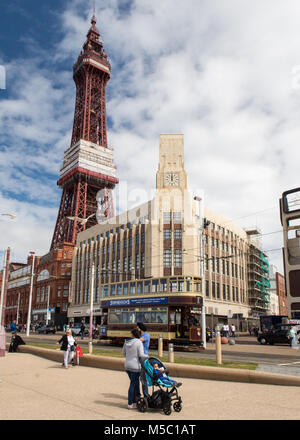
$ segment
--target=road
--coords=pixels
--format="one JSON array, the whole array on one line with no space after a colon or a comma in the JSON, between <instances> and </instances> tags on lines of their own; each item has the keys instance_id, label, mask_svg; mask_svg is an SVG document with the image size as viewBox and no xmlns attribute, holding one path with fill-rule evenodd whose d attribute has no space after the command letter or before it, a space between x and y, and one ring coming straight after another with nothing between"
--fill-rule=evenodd
<instances>
[{"instance_id":1,"label":"road","mask_svg":"<svg viewBox=\"0 0 300 440\"><path fill-rule=\"evenodd\" d=\"M300 374L300 350L291 349L288 345L260 345L254 336L243 335L235 339L235 345L222 345L222 360L225 361L259 363L259 370L270 371L274 371L274 367L282 369L285 374ZM209 342L206 349L193 352L183 351L175 351L175 356L181 356L194 358L211 359L216 359L216 351L214 342ZM20 334L26 343L37 343L49 345L55 345L57 341L61 338L62 333L60 332L54 335L50 334L46 335L32 334L27 338L25 334ZM120 350L122 347L100 345L99 341L93 339L93 346L99 348L104 348L110 350ZM77 338L77 340L82 347L88 347L88 336L83 339ZM158 355L156 350L150 350L150 354ZM9 342L11 334L7 334L7 341ZM169 353L164 352L165 356Z\"/></svg>"}]
</instances>

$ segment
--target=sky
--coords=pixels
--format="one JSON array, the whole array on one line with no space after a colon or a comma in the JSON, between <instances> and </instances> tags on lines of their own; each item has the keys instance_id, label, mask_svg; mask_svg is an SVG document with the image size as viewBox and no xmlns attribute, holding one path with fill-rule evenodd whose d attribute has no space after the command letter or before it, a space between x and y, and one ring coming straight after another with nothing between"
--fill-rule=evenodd
<instances>
[{"instance_id":1,"label":"sky","mask_svg":"<svg viewBox=\"0 0 300 440\"><path fill-rule=\"evenodd\" d=\"M117 199L117 210L121 212L152 198L159 155L159 134L164 133L184 133L186 167L190 191L195 196L202 190L205 205L245 228L259 228L262 249L268 253L269 261L282 272L282 231L279 212L279 199L284 191L299 187L300 139L300 2L296 0L242 0L123 0L95 0L97 27L111 63L111 78L107 87L108 143L114 148L120 191L128 197ZM0 268L3 263L3 251L10 246L12 260L26 262L29 250L43 256L49 250L57 216L61 193L57 183L64 152L70 146L75 99L75 85L72 78L72 68L85 40L93 10L93 0L0 0L0 213L14 213L16 219L0 216Z\"/></svg>"}]
</instances>

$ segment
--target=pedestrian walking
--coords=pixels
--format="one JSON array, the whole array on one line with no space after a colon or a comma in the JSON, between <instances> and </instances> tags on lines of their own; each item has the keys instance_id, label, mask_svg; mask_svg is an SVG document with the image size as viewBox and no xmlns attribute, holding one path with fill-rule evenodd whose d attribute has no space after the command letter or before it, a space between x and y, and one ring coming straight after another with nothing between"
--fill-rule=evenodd
<instances>
[{"instance_id":1,"label":"pedestrian walking","mask_svg":"<svg viewBox=\"0 0 300 440\"><path fill-rule=\"evenodd\" d=\"M231 336L234 337L235 337L235 326L233 323L231 326Z\"/></svg>"},{"instance_id":2,"label":"pedestrian walking","mask_svg":"<svg viewBox=\"0 0 300 440\"><path fill-rule=\"evenodd\" d=\"M289 331L289 336L290 344L291 348L294 344L295 336L295 332L294 327L291 327Z\"/></svg>"},{"instance_id":3,"label":"pedestrian walking","mask_svg":"<svg viewBox=\"0 0 300 440\"><path fill-rule=\"evenodd\" d=\"M143 345L143 347L145 358L142 362L147 358L148 358L148 354L150 342L150 336L148 332L147 334L147 329L144 323L137 323L137 327L141 334L141 335L140 339ZM149 396L148 387L145 370L141 367L140 380L142 385L142 389L144 398L150 397Z\"/></svg>"},{"instance_id":4,"label":"pedestrian walking","mask_svg":"<svg viewBox=\"0 0 300 440\"><path fill-rule=\"evenodd\" d=\"M130 383L128 391L128 409L132 409L136 408L136 398L140 395L139 382L140 372L141 368L140 359L144 359L144 353L143 344L140 338L140 333L137 328L131 330L132 338L125 340L123 347L122 352L125 357L125 370L130 380Z\"/></svg>"},{"instance_id":5,"label":"pedestrian walking","mask_svg":"<svg viewBox=\"0 0 300 440\"><path fill-rule=\"evenodd\" d=\"M84 338L85 326L83 321L81 324L80 331L81 339L83 340Z\"/></svg>"},{"instance_id":6,"label":"pedestrian walking","mask_svg":"<svg viewBox=\"0 0 300 440\"><path fill-rule=\"evenodd\" d=\"M11 333L15 333L17 330L16 322L17 321L13 320L10 325L10 329Z\"/></svg>"},{"instance_id":7,"label":"pedestrian walking","mask_svg":"<svg viewBox=\"0 0 300 440\"><path fill-rule=\"evenodd\" d=\"M64 368L68 368L68 367L71 362L73 366L75 366L74 359L74 354L75 348L77 344L75 339L72 335L72 331L69 329L62 337L57 343L57 344L61 344L61 350L64 351L64 360L62 365Z\"/></svg>"}]
</instances>

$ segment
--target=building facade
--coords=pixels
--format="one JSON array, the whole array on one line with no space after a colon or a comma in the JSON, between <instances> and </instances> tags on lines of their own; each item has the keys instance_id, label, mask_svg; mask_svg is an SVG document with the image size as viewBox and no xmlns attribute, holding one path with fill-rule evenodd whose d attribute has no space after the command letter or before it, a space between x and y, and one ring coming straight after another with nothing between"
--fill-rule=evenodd
<instances>
[{"instance_id":1,"label":"building facade","mask_svg":"<svg viewBox=\"0 0 300 440\"><path fill-rule=\"evenodd\" d=\"M184 148L183 135L160 135L160 146L159 165L156 177L156 193L152 200L78 234L76 246L73 253L72 276L72 303L68 311L68 317L72 320L89 319L91 296L91 269L94 262L95 274L92 286L93 292L93 301L97 323L105 322L107 315L107 302L119 296L118 292L109 288L108 284L133 280L150 280L158 278L173 277L179 283L179 277L200 277L199 203L193 199L188 190L187 175L184 165ZM205 301L205 309L208 326L214 326L232 319L242 328L247 328L248 322L257 319L255 313L257 306L251 307L250 299L257 295L257 302L261 301L260 310L264 311L264 303L261 299L263 292L258 288L256 293L252 293L249 280L250 267L252 254L261 252L256 241L244 230L231 220L205 207L203 215L209 225L205 228L203 236L203 257L204 261L203 294ZM260 269L258 282L264 274Z\"/></svg>"}]
</instances>

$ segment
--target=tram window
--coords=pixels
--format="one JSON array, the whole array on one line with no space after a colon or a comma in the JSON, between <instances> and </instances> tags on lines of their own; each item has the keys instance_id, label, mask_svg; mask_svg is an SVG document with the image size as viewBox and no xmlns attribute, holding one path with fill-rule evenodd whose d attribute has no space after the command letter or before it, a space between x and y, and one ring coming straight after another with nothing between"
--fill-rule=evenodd
<instances>
[{"instance_id":1,"label":"tram window","mask_svg":"<svg viewBox=\"0 0 300 440\"><path fill-rule=\"evenodd\" d=\"M150 288L151 282L150 280L148 281L144 281L144 293L150 293Z\"/></svg>"},{"instance_id":2,"label":"tram window","mask_svg":"<svg viewBox=\"0 0 300 440\"><path fill-rule=\"evenodd\" d=\"M151 322L154 323L162 323L166 324L167 322L167 313L165 312L152 312L151 315Z\"/></svg>"},{"instance_id":3,"label":"tram window","mask_svg":"<svg viewBox=\"0 0 300 440\"><path fill-rule=\"evenodd\" d=\"M122 295L122 284L117 284L117 295Z\"/></svg>"},{"instance_id":4,"label":"tram window","mask_svg":"<svg viewBox=\"0 0 300 440\"><path fill-rule=\"evenodd\" d=\"M135 312L129 312L129 318L128 322L130 323L134 323L136 322L135 317Z\"/></svg>"},{"instance_id":5,"label":"tram window","mask_svg":"<svg viewBox=\"0 0 300 440\"><path fill-rule=\"evenodd\" d=\"M201 282L197 281L195 283L195 291L197 292L201 292Z\"/></svg>"},{"instance_id":6,"label":"tram window","mask_svg":"<svg viewBox=\"0 0 300 440\"><path fill-rule=\"evenodd\" d=\"M155 279L153 280L152 281L152 291L153 293L158 292L158 281L159 280Z\"/></svg>"},{"instance_id":7,"label":"tram window","mask_svg":"<svg viewBox=\"0 0 300 440\"><path fill-rule=\"evenodd\" d=\"M126 295L128 294L128 283L124 283L123 286L123 294Z\"/></svg>"},{"instance_id":8,"label":"tram window","mask_svg":"<svg viewBox=\"0 0 300 440\"><path fill-rule=\"evenodd\" d=\"M172 279L174 278L170 279L170 292L176 292L178 291L177 278Z\"/></svg>"},{"instance_id":9,"label":"tram window","mask_svg":"<svg viewBox=\"0 0 300 440\"><path fill-rule=\"evenodd\" d=\"M151 317L151 313L150 312L146 312L140 311L141 312L136 312L136 321L139 322L147 323L150 322Z\"/></svg>"},{"instance_id":10,"label":"tram window","mask_svg":"<svg viewBox=\"0 0 300 440\"><path fill-rule=\"evenodd\" d=\"M135 294L136 292L136 284L135 282L131 282L130 285L130 294Z\"/></svg>"},{"instance_id":11,"label":"tram window","mask_svg":"<svg viewBox=\"0 0 300 440\"><path fill-rule=\"evenodd\" d=\"M193 290L193 288L192 281L187 279L186 284L187 288L186 289L187 292L192 292Z\"/></svg>"},{"instance_id":12,"label":"tram window","mask_svg":"<svg viewBox=\"0 0 300 440\"><path fill-rule=\"evenodd\" d=\"M178 290L179 292L183 292L184 290L184 280L180 278L178 280Z\"/></svg>"},{"instance_id":13,"label":"tram window","mask_svg":"<svg viewBox=\"0 0 300 440\"><path fill-rule=\"evenodd\" d=\"M129 312L125 311L127 312L122 312L122 323L127 323L131 322L129 320L130 315Z\"/></svg>"},{"instance_id":14,"label":"tram window","mask_svg":"<svg viewBox=\"0 0 300 440\"><path fill-rule=\"evenodd\" d=\"M166 292L167 290L167 279L160 279L160 292Z\"/></svg>"},{"instance_id":15,"label":"tram window","mask_svg":"<svg viewBox=\"0 0 300 440\"><path fill-rule=\"evenodd\" d=\"M102 285L101 290L101 297L104 297L104 289Z\"/></svg>"},{"instance_id":16,"label":"tram window","mask_svg":"<svg viewBox=\"0 0 300 440\"><path fill-rule=\"evenodd\" d=\"M139 282L141 281L137 282L137 293L142 293L143 289L142 291L143 286L143 282Z\"/></svg>"},{"instance_id":17,"label":"tram window","mask_svg":"<svg viewBox=\"0 0 300 440\"><path fill-rule=\"evenodd\" d=\"M104 287L104 297L107 297L108 295L108 287L106 284Z\"/></svg>"},{"instance_id":18,"label":"tram window","mask_svg":"<svg viewBox=\"0 0 300 440\"><path fill-rule=\"evenodd\" d=\"M114 310L116 311L110 311L109 316L109 323L113 323L115 324L117 323L121 323L122 316L120 311Z\"/></svg>"},{"instance_id":19,"label":"tram window","mask_svg":"<svg viewBox=\"0 0 300 440\"><path fill-rule=\"evenodd\" d=\"M113 284L109 287L111 287L110 293L111 295L115 295L116 291L115 287L116 288L117 287Z\"/></svg>"}]
</instances>

